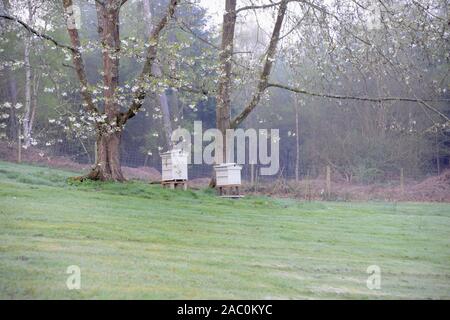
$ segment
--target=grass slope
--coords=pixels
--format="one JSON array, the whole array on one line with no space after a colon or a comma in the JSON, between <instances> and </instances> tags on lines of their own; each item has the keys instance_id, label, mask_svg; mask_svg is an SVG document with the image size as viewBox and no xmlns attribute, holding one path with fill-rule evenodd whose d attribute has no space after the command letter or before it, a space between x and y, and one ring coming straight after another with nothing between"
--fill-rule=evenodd
<instances>
[{"instance_id":1,"label":"grass slope","mask_svg":"<svg viewBox=\"0 0 450 320\"><path fill-rule=\"evenodd\" d=\"M0 299L19 298L117 298L170 299L237 298L254 299L279 298L450 298L450 204L302 202L255 197L238 200L219 199L208 191L172 191L142 183L67 185L66 178L74 174L58 170L0 162ZM68 290L66 286L66 267L77 264L81 269L81 290ZM366 286L368 265L378 265L381 269L381 290L369 290Z\"/></svg>"}]
</instances>

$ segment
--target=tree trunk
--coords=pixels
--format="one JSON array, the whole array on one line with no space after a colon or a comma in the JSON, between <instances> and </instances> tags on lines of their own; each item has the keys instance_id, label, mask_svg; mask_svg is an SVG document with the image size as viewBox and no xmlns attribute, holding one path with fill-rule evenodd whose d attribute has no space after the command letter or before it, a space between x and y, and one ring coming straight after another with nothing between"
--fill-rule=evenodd
<instances>
[{"instance_id":1,"label":"tree trunk","mask_svg":"<svg viewBox=\"0 0 450 320\"><path fill-rule=\"evenodd\" d=\"M23 128L24 144L26 148L30 145L31 131L30 123L32 98L32 73L30 61L30 54L32 39L31 35L27 34L25 41L24 54L25 76L25 112L23 120ZM27 21L28 25L32 25L34 18L33 9L30 0L28 0L27 4L28 14L28 19Z\"/></svg>"},{"instance_id":2,"label":"tree trunk","mask_svg":"<svg viewBox=\"0 0 450 320\"><path fill-rule=\"evenodd\" d=\"M20 163L22 162L22 151L21 134L21 127L19 126L17 126L18 131L17 134L17 162Z\"/></svg>"},{"instance_id":3,"label":"tree trunk","mask_svg":"<svg viewBox=\"0 0 450 320\"><path fill-rule=\"evenodd\" d=\"M437 175L440 175L441 170L440 169L440 143L438 138L438 134L436 133L435 137L436 151L436 159Z\"/></svg>"},{"instance_id":4,"label":"tree trunk","mask_svg":"<svg viewBox=\"0 0 450 320\"><path fill-rule=\"evenodd\" d=\"M8 84L8 88L9 98L11 102L12 106L10 109L9 126L8 134L8 138L13 141L17 140L18 134L18 125L17 121L15 105L17 104L18 97L17 88L17 82L15 77L13 73L9 67L5 67L5 76L7 80Z\"/></svg>"},{"instance_id":5,"label":"tree trunk","mask_svg":"<svg viewBox=\"0 0 450 320\"><path fill-rule=\"evenodd\" d=\"M295 132L296 138L296 155L295 170L295 174L296 182L300 181L299 180L299 168L300 160L299 141L299 114L298 109L299 107L298 102L298 98L294 96L295 102L294 101L295 107L295 120L296 128Z\"/></svg>"},{"instance_id":6,"label":"tree trunk","mask_svg":"<svg viewBox=\"0 0 450 320\"><path fill-rule=\"evenodd\" d=\"M4 72L5 78L7 82L7 93L12 106L10 109L10 114L8 121L8 128L7 134L8 138L12 141L16 141L18 138L18 130L19 130L16 116L15 107L17 103L18 98L17 87L17 82L14 73L9 66L6 65L4 68ZM10 4L8 0L2 0L0 3L0 13L5 13L7 14L10 8ZM0 27L3 28L4 26L3 22L0 22Z\"/></svg>"},{"instance_id":7,"label":"tree trunk","mask_svg":"<svg viewBox=\"0 0 450 320\"><path fill-rule=\"evenodd\" d=\"M97 154L95 166L87 178L94 180L109 181L125 181L121 168L120 155L120 147L123 127L118 122L120 111L118 103L116 90L119 82L119 59L115 57L119 54L120 48L119 25L119 8L109 4L105 6L97 3L97 9L98 31L100 37L103 50L103 67L104 71L103 80L105 86L104 93L105 100L104 111L106 115L108 125L105 127L100 125L97 129L96 152Z\"/></svg>"},{"instance_id":8,"label":"tree trunk","mask_svg":"<svg viewBox=\"0 0 450 320\"><path fill-rule=\"evenodd\" d=\"M231 110L231 99L232 67L232 58L234 47L234 41L236 18L236 0L226 0L225 7L225 13L223 16L222 39L221 44L219 81L216 110L216 123L217 129L221 131L224 138L226 135L226 130L230 128ZM226 143L223 143L222 159L216 159L220 162L227 162L227 156Z\"/></svg>"},{"instance_id":9,"label":"tree trunk","mask_svg":"<svg viewBox=\"0 0 450 320\"><path fill-rule=\"evenodd\" d=\"M223 137L226 137L226 130L230 128L231 112L231 99L232 67L232 59L234 44L234 39L236 19L236 0L225 0L225 13L223 19L221 49L219 58L220 62L219 82L218 89L216 109L216 123L217 129L221 131ZM218 156L216 148L216 157L215 162L220 163L227 162L227 156L226 143L222 143L222 157ZM208 187L214 188L216 185L216 180L214 171Z\"/></svg>"},{"instance_id":10,"label":"tree trunk","mask_svg":"<svg viewBox=\"0 0 450 320\"><path fill-rule=\"evenodd\" d=\"M96 165L89 174L85 177L92 180L109 181L126 181L122 173L120 159L120 154L121 132L116 132L114 133L110 133L98 134L96 142Z\"/></svg>"},{"instance_id":11,"label":"tree trunk","mask_svg":"<svg viewBox=\"0 0 450 320\"><path fill-rule=\"evenodd\" d=\"M40 75L36 73L34 73L33 78L32 94L31 103L31 109L28 126L29 133L30 139L33 129L38 102L38 94L40 79Z\"/></svg>"},{"instance_id":12,"label":"tree trunk","mask_svg":"<svg viewBox=\"0 0 450 320\"><path fill-rule=\"evenodd\" d=\"M145 62L141 73L138 78L138 88L135 93L130 106L126 112L121 112L118 101L117 90L119 83L119 55L120 51L119 20L120 8L127 1L107 0L96 1L98 32L102 47L104 98L104 115L106 115L106 123L97 123L96 163L91 173L80 179L107 180L121 181L125 180L121 170L120 153L121 133L126 122L137 114L141 107L147 93L145 87L148 79L152 74L152 66L156 58L158 42L161 32L175 13L175 9L178 4L178 0L170 0L166 13L152 31L148 41L149 45ZM72 47L70 49L75 70L82 87L81 91L87 111L95 115L103 113L94 104L83 61L78 30L68 23L67 28ZM63 6L68 19L73 18L73 0L63 0Z\"/></svg>"}]
</instances>

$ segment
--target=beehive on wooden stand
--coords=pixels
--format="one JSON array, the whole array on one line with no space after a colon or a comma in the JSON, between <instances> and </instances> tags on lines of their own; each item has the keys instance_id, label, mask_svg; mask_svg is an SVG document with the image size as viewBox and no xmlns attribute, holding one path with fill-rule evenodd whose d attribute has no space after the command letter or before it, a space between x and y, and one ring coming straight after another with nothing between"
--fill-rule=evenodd
<instances>
[{"instance_id":1,"label":"beehive on wooden stand","mask_svg":"<svg viewBox=\"0 0 450 320\"><path fill-rule=\"evenodd\" d=\"M239 188L241 184L241 174L242 166L235 163L222 163L224 164L215 165L214 167L216 175L216 187L220 196L234 197L241 197L239 193ZM224 195L224 193L228 193L228 195Z\"/></svg>"},{"instance_id":2,"label":"beehive on wooden stand","mask_svg":"<svg viewBox=\"0 0 450 320\"><path fill-rule=\"evenodd\" d=\"M161 154L162 166L162 180L161 184L165 187L168 186L173 189L178 185L182 185L185 190L187 189L188 169L187 171L188 154L180 149L174 149L167 152Z\"/></svg>"}]
</instances>

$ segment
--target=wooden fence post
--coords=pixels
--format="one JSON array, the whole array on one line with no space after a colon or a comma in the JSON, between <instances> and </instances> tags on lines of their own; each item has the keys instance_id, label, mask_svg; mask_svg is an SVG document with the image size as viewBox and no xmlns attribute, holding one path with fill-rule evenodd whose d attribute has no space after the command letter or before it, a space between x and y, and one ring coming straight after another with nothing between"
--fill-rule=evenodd
<instances>
[{"instance_id":1,"label":"wooden fence post","mask_svg":"<svg viewBox=\"0 0 450 320\"><path fill-rule=\"evenodd\" d=\"M258 188L259 180L258 169L255 165L255 169L254 184L254 192L257 192Z\"/></svg>"},{"instance_id":2,"label":"wooden fence post","mask_svg":"<svg viewBox=\"0 0 450 320\"><path fill-rule=\"evenodd\" d=\"M402 167L400 170L400 187L402 195L404 194L404 171Z\"/></svg>"},{"instance_id":3,"label":"wooden fence post","mask_svg":"<svg viewBox=\"0 0 450 320\"><path fill-rule=\"evenodd\" d=\"M17 156L17 162L20 163L22 162L22 153L21 136L21 127L19 122L18 128L17 147L18 145Z\"/></svg>"},{"instance_id":4,"label":"wooden fence post","mask_svg":"<svg viewBox=\"0 0 450 320\"><path fill-rule=\"evenodd\" d=\"M331 195L331 169L329 165L326 168L326 193L327 199L329 199Z\"/></svg>"},{"instance_id":5,"label":"wooden fence post","mask_svg":"<svg viewBox=\"0 0 450 320\"><path fill-rule=\"evenodd\" d=\"M305 200L310 201L311 201L311 192L310 187L309 172L307 172L307 174L305 178Z\"/></svg>"},{"instance_id":6,"label":"wooden fence post","mask_svg":"<svg viewBox=\"0 0 450 320\"><path fill-rule=\"evenodd\" d=\"M252 188L255 184L255 180L254 173L255 170L254 165L252 162L250 165L251 184Z\"/></svg>"}]
</instances>

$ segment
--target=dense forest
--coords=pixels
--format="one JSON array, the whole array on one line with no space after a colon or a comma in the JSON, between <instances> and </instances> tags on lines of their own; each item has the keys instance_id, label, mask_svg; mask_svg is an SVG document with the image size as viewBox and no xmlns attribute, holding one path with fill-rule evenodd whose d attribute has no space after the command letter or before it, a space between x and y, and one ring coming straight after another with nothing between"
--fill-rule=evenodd
<instances>
[{"instance_id":1,"label":"dense forest","mask_svg":"<svg viewBox=\"0 0 450 320\"><path fill-rule=\"evenodd\" d=\"M0 127L1 143L25 149L33 148L45 155L66 156L79 163L110 163L110 172L95 171L90 177L121 180L120 165L160 167L160 153L171 148L170 133L177 127L192 129L193 121L201 120L204 128L280 128L280 175L294 179L322 174L325 166L330 166L347 181L369 183L398 177L402 168L406 176L417 179L438 174L450 166L449 21L448 2L444 0L358 1L335 0L287 1L191 1L147 0L137 1L1 0L0 5ZM218 20L211 13L211 2L218 2L217 11L225 5ZM211 171L201 165L194 174L207 176ZM245 166L246 176L254 168ZM117 147L118 159L113 153Z\"/></svg>"}]
</instances>

